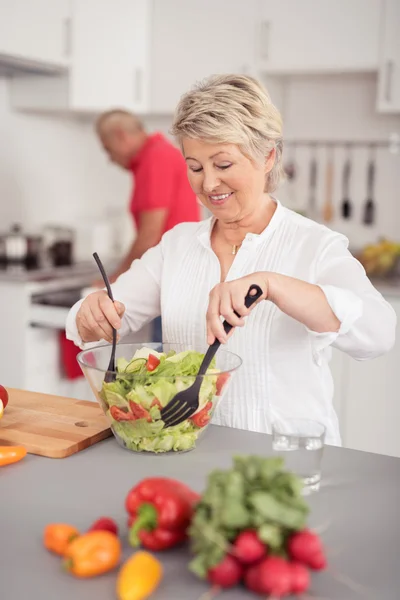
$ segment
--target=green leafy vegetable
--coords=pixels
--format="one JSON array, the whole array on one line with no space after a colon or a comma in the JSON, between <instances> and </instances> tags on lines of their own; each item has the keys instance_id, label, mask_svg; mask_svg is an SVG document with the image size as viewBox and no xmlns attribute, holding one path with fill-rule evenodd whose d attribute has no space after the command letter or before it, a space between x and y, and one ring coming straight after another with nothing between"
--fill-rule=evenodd
<instances>
[{"instance_id":1,"label":"green leafy vegetable","mask_svg":"<svg viewBox=\"0 0 400 600\"><path fill-rule=\"evenodd\" d=\"M127 448L137 451L164 452L189 450L195 446L197 438L201 430L190 419L173 427L165 428L161 416L161 408L166 406L176 394L192 385L200 367L204 354L193 351L160 353L148 348L140 348L130 360L122 357L117 359L117 377L115 381L103 384L99 396L112 423L113 430ZM203 381L199 395L200 404L199 411L210 401L214 404L216 400L216 381L219 372L213 363ZM147 370L147 361L151 353L161 361L153 371ZM131 415L129 420L117 420L125 413ZM116 408L125 412L120 413Z\"/></svg>"},{"instance_id":2,"label":"green leafy vegetable","mask_svg":"<svg viewBox=\"0 0 400 600\"><path fill-rule=\"evenodd\" d=\"M225 471L215 470L209 474L206 488L196 509L189 532L194 557L189 568L201 578L205 578L209 569L217 565L226 553L231 552L231 545L241 531L248 528L255 529L259 538L268 545L270 553L285 556L285 541L290 533L304 528L308 512L308 506L301 495L302 483L298 477L284 469L284 461L280 458L267 458L256 456L234 457L233 468Z\"/></svg>"}]
</instances>

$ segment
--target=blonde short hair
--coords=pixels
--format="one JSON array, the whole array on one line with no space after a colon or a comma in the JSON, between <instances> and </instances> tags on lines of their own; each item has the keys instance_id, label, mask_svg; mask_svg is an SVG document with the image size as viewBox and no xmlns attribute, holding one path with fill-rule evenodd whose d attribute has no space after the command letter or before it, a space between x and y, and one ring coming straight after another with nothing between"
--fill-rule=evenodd
<instances>
[{"instance_id":1,"label":"blonde short hair","mask_svg":"<svg viewBox=\"0 0 400 600\"><path fill-rule=\"evenodd\" d=\"M182 145L183 138L201 138L214 143L233 143L238 145L244 155L262 164L273 148L276 152L274 166L267 176L265 191L272 192L277 188L283 176L282 157L282 120L279 112L272 102L267 92L256 79L243 75L215 75L197 84L194 88L182 96L176 110L171 132Z\"/></svg>"}]
</instances>

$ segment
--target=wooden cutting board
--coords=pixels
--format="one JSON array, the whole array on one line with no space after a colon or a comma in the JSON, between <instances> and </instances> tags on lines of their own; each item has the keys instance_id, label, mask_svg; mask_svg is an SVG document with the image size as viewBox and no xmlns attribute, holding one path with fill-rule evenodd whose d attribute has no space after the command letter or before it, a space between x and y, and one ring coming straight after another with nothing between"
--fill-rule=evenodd
<instances>
[{"instance_id":1,"label":"wooden cutting board","mask_svg":"<svg viewBox=\"0 0 400 600\"><path fill-rule=\"evenodd\" d=\"M9 402L0 421L0 445L23 445L29 453L54 458L64 458L82 450L112 435L108 422L100 406L95 402L84 401L52 395L36 393L17 389L7 388L9 395Z\"/></svg>"}]
</instances>

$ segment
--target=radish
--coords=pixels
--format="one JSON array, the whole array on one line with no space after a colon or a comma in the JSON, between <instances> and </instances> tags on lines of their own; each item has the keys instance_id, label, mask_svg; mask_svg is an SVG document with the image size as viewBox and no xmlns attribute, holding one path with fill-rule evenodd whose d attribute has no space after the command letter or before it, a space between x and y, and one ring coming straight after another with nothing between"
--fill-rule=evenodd
<instances>
[{"instance_id":1,"label":"radish","mask_svg":"<svg viewBox=\"0 0 400 600\"><path fill-rule=\"evenodd\" d=\"M325 562L324 550L320 538L316 534L307 529L306 529L291 536L288 542L288 550L291 558L310 567L315 568L313 565L319 565L319 569L323 568L322 566Z\"/></svg>"},{"instance_id":2,"label":"radish","mask_svg":"<svg viewBox=\"0 0 400 600\"><path fill-rule=\"evenodd\" d=\"M290 563L291 579L291 594L301 594L305 592L309 589L310 583L310 574L306 566L300 563L296 562Z\"/></svg>"},{"instance_id":3,"label":"radish","mask_svg":"<svg viewBox=\"0 0 400 600\"><path fill-rule=\"evenodd\" d=\"M241 580L243 573L243 569L238 561L233 557L227 554L222 560L222 561L208 571L208 580L213 584L222 588L228 588L237 585Z\"/></svg>"},{"instance_id":4,"label":"radish","mask_svg":"<svg viewBox=\"0 0 400 600\"><path fill-rule=\"evenodd\" d=\"M314 570L322 570L326 569L327 565L326 557L325 556L323 552L321 552L312 556L309 561L309 567L313 569Z\"/></svg>"},{"instance_id":5,"label":"radish","mask_svg":"<svg viewBox=\"0 0 400 600\"><path fill-rule=\"evenodd\" d=\"M291 593L292 583L291 569L288 562L284 559L276 556L269 556L257 565L259 580L258 588L260 594L268 594L277 598L281 598Z\"/></svg>"},{"instance_id":6,"label":"radish","mask_svg":"<svg viewBox=\"0 0 400 600\"><path fill-rule=\"evenodd\" d=\"M268 548L259 538L255 530L244 530L239 534L234 543L234 555L242 564L247 565L256 563L267 555Z\"/></svg>"},{"instance_id":7,"label":"radish","mask_svg":"<svg viewBox=\"0 0 400 600\"><path fill-rule=\"evenodd\" d=\"M260 581L259 564L253 565L248 568L245 573L244 578L244 582L247 589L255 593L261 593L260 585Z\"/></svg>"}]
</instances>

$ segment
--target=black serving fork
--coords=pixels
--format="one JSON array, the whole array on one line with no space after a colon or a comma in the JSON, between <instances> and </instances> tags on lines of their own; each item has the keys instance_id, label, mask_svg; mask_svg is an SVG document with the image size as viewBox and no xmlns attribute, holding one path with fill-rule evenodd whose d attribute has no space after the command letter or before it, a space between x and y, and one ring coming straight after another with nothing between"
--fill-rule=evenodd
<instances>
[{"instance_id":1,"label":"black serving fork","mask_svg":"<svg viewBox=\"0 0 400 600\"><path fill-rule=\"evenodd\" d=\"M199 409L199 393L203 378L209 368L210 364L221 344L220 340L215 340L213 344L209 346L200 367L194 383L187 389L177 393L165 407L161 411L161 418L164 422L164 427L168 427L176 425L184 421L194 414ZM252 305L259 299L263 292L259 286L253 284L250 287L245 299L245 305L248 309ZM222 324L227 335L231 330L233 326L225 320ZM235 310L235 315L239 316Z\"/></svg>"},{"instance_id":2,"label":"black serving fork","mask_svg":"<svg viewBox=\"0 0 400 600\"><path fill-rule=\"evenodd\" d=\"M117 338L117 332L115 328L113 328L112 347L110 360L104 380L107 383L115 381L116 377L115 372L115 358ZM106 273L102 263L96 251L93 256L98 266L107 289L108 295L112 302L114 302L114 300L109 280Z\"/></svg>"}]
</instances>

